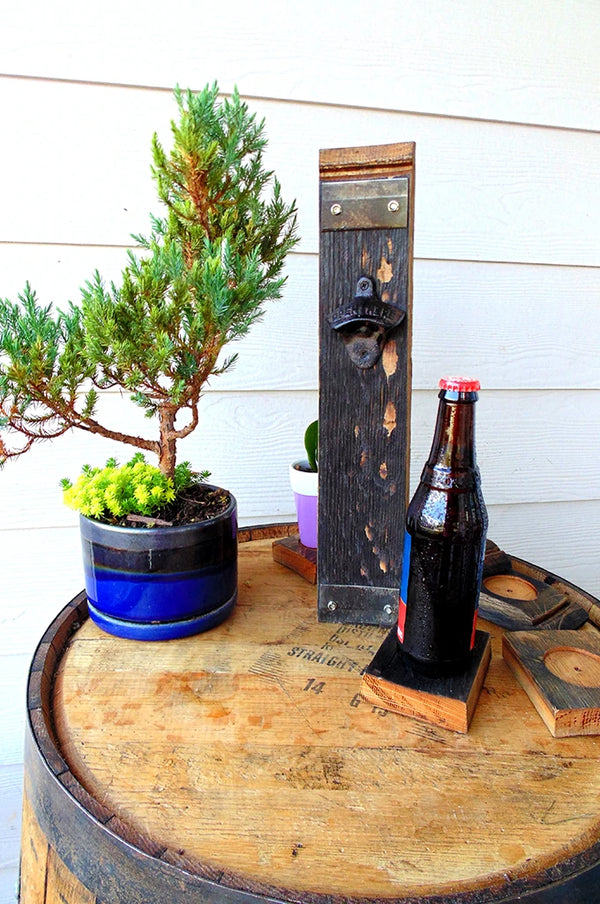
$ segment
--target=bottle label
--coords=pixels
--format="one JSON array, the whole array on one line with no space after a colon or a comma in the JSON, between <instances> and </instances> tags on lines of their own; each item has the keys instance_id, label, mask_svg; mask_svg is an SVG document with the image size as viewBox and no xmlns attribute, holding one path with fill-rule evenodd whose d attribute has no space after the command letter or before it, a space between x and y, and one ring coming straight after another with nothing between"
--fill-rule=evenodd
<instances>
[{"instance_id":1,"label":"bottle label","mask_svg":"<svg viewBox=\"0 0 600 904\"><path fill-rule=\"evenodd\" d=\"M479 601L479 596L483 575L485 552L485 533L482 541L482 545L477 578L477 600L474 613L470 650L474 649L476 634L478 617Z\"/></svg>"},{"instance_id":2,"label":"bottle label","mask_svg":"<svg viewBox=\"0 0 600 904\"><path fill-rule=\"evenodd\" d=\"M474 614L473 622L471 639L470 644L470 648L471 652L474 648L475 644L477 625L478 615L478 607L476 607Z\"/></svg>"},{"instance_id":3,"label":"bottle label","mask_svg":"<svg viewBox=\"0 0 600 904\"><path fill-rule=\"evenodd\" d=\"M402 571L400 591L398 625L397 632L399 641L402 643L404 639L404 631L407 607L406 603L407 597L410 563L410 558L412 538L408 531L405 531L402 566Z\"/></svg>"}]
</instances>

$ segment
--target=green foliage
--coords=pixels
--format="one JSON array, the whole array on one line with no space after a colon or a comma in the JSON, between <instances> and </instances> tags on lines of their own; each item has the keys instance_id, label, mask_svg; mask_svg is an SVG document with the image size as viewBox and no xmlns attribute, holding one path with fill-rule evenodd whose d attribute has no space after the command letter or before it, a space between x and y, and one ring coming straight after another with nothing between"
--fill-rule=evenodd
<instances>
[{"instance_id":1,"label":"green foliage","mask_svg":"<svg viewBox=\"0 0 600 904\"><path fill-rule=\"evenodd\" d=\"M173 477L166 477L157 467L147 463L142 453L137 453L130 461L121 467L114 458L109 459L104 468L85 466L74 484L68 479L62 480L63 496L65 504L91 518L113 522L129 514L154 515L175 499L178 494L194 483L209 476L206 472L199 476L193 473L188 462L177 465Z\"/></svg>"},{"instance_id":2,"label":"green foliage","mask_svg":"<svg viewBox=\"0 0 600 904\"><path fill-rule=\"evenodd\" d=\"M310 468L314 472L318 471L318 445L319 437L318 420L314 420L306 429L304 439L304 443Z\"/></svg>"},{"instance_id":3,"label":"green foliage","mask_svg":"<svg viewBox=\"0 0 600 904\"><path fill-rule=\"evenodd\" d=\"M66 314L40 305L28 284L18 304L0 300L0 429L22 436L21 444L10 448L0 437L0 463L27 450L36 440L55 437L74 426L158 454L160 471L173 477L177 441L192 432L198 424L198 404L205 381L231 367L236 357L221 358L222 346L243 336L262 315L265 302L282 297L284 258L297 242L295 205L283 202L277 178L263 166L264 124L252 115L237 93L219 103L217 83L196 94L175 90L180 119L172 124L173 148L167 153L154 135L152 173L166 216L151 215L150 236L133 236L141 247L140 255L130 252L119 284L107 285L97 271L83 286L80 306L70 305ZM158 439L152 440L124 433L96 420L99 393L112 387L122 387L149 418L158 418Z\"/></svg>"},{"instance_id":4,"label":"green foliage","mask_svg":"<svg viewBox=\"0 0 600 904\"><path fill-rule=\"evenodd\" d=\"M25 437L24 452L38 438L50 438L60 435L72 426L74 421L93 411L97 394L93 388L83 389L83 384L93 376L94 368L87 360L85 354L81 311L72 305L67 312L53 316L51 306L40 307L35 293L27 283L17 305L0 298L0 428L8 426ZM5 450L0 439L0 463Z\"/></svg>"}]
</instances>

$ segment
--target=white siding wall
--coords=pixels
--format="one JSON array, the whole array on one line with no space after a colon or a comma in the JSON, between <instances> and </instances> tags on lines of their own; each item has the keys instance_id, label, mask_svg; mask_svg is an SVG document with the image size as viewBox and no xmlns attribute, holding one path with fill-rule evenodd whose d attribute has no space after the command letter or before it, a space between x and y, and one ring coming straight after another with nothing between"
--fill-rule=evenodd
<instances>
[{"instance_id":1,"label":"white siding wall","mask_svg":"<svg viewBox=\"0 0 600 904\"><path fill-rule=\"evenodd\" d=\"M286 471L289 460L302 452L302 429L317 412L318 148L415 140L417 150L414 292L412 484L428 451L437 403L435 386L442 372L459 369L480 376L478 447L492 538L513 553L547 567L600 595L600 476L596 458L600 437L600 138L600 7L595 0L408 0L269 2L210 4L191 0L84 3L73 0L22 0L0 8L0 294L13 298L28 278L43 300L64 304L96 267L108 278L119 275L131 232L146 231L148 209L154 209L148 142L155 129L168 142L173 84L198 88L215 78L226 93L235 85L267 122L268 158L289 198L297 196L302 244L290 260L287 292L240 347L238 369L216 381L204 399L201 428L186 442L184 454L236 493L243 524L291 519L293 504ZM0 473L0 904L14 900L18 858L25 673L36 642L53 616L82 586L76 517L61 505L58 480L77 472L82 461L102 462L115 447L74 435L36 449Z\"/></svg>"}]
</instances>

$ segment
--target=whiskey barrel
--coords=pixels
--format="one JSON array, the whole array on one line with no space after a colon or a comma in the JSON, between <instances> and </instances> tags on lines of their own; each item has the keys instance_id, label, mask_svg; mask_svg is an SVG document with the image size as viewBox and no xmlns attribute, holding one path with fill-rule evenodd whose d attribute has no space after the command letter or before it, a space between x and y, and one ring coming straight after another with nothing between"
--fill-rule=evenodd
<instances>
[{"instance_id":1,"label":"whiskey barrel","mask_svg":"<svg viewBox=\"0 0 600 904\"><path fill-rule=\"evenodd\" d=\"M600 737L553 738L501 657L501 629L485 622L493 638L492 660L469 733L458 734L378 709L359 698L361 675L388 632L386 628L318 623L315 586L272 560L272 537L250 532L239 556L239 603L233 616L219 628L198 637L147 644L103 634L87 617L85 597L79 594L62 612L41 639L29 678L20 904L174 904L280 902L311 904L365 904L381 903L482 904L486 902L600 902Z\"/></svg>"}]
</instances>

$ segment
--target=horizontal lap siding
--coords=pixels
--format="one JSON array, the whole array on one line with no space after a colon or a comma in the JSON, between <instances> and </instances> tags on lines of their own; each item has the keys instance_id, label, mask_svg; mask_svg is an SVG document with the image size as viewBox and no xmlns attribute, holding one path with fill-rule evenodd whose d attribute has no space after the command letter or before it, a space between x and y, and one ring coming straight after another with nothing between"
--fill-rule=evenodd
<instances>
[{"instance_id":1,"label":"horizontal lap siding","mask_svg":"<svg viewBox=\"0 0 600 904\"><path fill-rule=\"evenodd\" d=\"M598 551L600 547L600 532L597 527L600 511L598 498L573 502L524 503L517 505L502 505L489 507L490 523L490 536L501 548L513 552L518 549L518 557L542 566L572 582L600 598L600 570L598 566Z\"/></svg>"},{"instance_id":2,"label":"horizontal lap siding","mask_svg":"<svg viewBox=\"0 0 600 904\"><path fill-rule=\"evenodd\" d=\"M600 480L594 463L600 439L600 159L598 87L600 80L600 6L591 0L545 0L513 0L490 6L446 0L370 5L348 0L341 18L338 5L309 0L297 7L259 0L199 11L195 0L177 0L172 18L147 3L106 1L98 12L72 0L26 0L0 10L0 110L4 139L0 147L0 295L14 298L28 278L44 303L65 304L97 267L108 281L119 277L133 233L147 231L149 210L157 211L150 174L150 138L155 129L168 145L174 83L197 88L216 78L227 93L236 85L268 126L267 164L276 170L287 198L298 197L301 245L288 261L285 295L237 346L238 365L206 389L199 430L182 445L182 453L234 491L243 524L292 519L294 510L286 466L302 453L302 430L317 413L318 345L318 149L414 140L417 145L414 285L411 486L415 485L431 439L440 374L460 370L478 375L483 387L478 408L478 449L492 538L513 554L540 564L600 596ZM76 473L83 462L130 454L113 444L73 434L7 465L0 475L0 670L7 693L2 704L0 854L0 904L12 901L19 847L14 814L19 788L25 673L35 643L54 615L82 586L77 517L60 503L59 478ZM137 422L112 393L105 407L116 425Z\"/></svg>"},{"instance_id":3,"label":"horizontal lap siding","mask_svg":"<svg viewBox=\"0 0 600 904\"><path fill-rule=\"evenodd\" d=\"M488 505L600 499L596 460L598 436L589 424L597 393L591 390L571 391L533 390L521 393L499 390L484 390L479 403L477 432L478 454ZM215 391L207 392L201 406L199 430L181 443L181 456L210 471L212 480L230 488L238 499L241 517L247 521L271 516L280 520L292 513L292 497L286 468L293 459L303 457L302 429L316 414L316 393L309 391ZM76 516L60 503L60 478L78 474L81 462L101 463L113 453L123 462L132 453L109 441L75 432L60 442L60 453L50 456L47 446L39 445L28 453L28 467L23 463L9 463L11 477L3 488L3 504L10 513L12 527L26 528L64 526L75 522ZM429 450L437 406L436 391L415 390L412 403L411 473L414 486ZM133 417L116 392L107 396L103 411L115 428L148 432L147 422L133 409Z\"/></svg>"},{"instance_id":4,"label":"horizontal lap siding","mask_svg":"<svg viewBox=\"0 0 600 904\"><path fill-rule=\"evenodd\" d=\"M16 886L14 878L18 862L19 833L21 805L21 785L22 781L21 770L20 766L0 766L0 799L1 803L0 822L0 902L4 902L2 891L5 883L10 891Z\"/></svg>"},{"instance_id":5,"label":"horizontal lap siding","mask_svg":"<svg viewBox=\"0 0 600 904\"><path fill-rule=\"evenodd\" d=\"M440 370L476 370L485 389L600 389L600 370L597 351L600 332L600 278L598 268L545 266L417 259L414 264L413 356L413 389L427 389L436 385ZM292 254L286 265L288 281L283 299L266 307L264 318L235 349L240 354L235 368L212 383L215 390L318 389L318 258L316 254ZM77 300L79 287L98 269L107 282L118 278L126 260L125 249L90 246L0 244L0 272L2 276L2 294L14 298L28 279L42 302L64 307L68 300Z\"/></svg>"},{"instance_id":6,"label":"horizontal lap siding","mask_svg":"<svg viewBox=\"0 0 600 904\"><path fill-rule=\"evenodd\" d=\"M301 251L318 252L318 152L320 148L414 140L417 146L415 257L420 258L595 266L599 264L600 183L593 175L600 172L600 145L593 133L397 113L253 99L251 108L266 119L269 144L265 157L281 181L285 196L298 198ZM131 234L147 231L149 210L157 210L150 173L150 140L155 130L166 143L169 139L169 123L177 111L170 92L7 78L0 78L0 100L4 117L14 125L15 139L3 147L4 166L0 177L5 215L0 221L0 241L105 245L130 245Z\"/></svg>"},{"instance_id":7,"label":"horizontal lap siding","mask_svg":"<svg viewBox=\"0 0 600 904\"><path fill-rule=\"evenodd\" d=\"M5 73L61 79L168 88L176 83L197 88L217 76L223 90L230 91L236 83L247 95L365 108L367 117L371 109L400 110L491 120L504 120L589 130L600 127L598 103L600 10L595 0L513 0L482 6L475 1L434 0L418 5L409 0L366 7L363 0L348 0L343 4L310 0L294 5L268 0L230 0L226 7L200 5L194 0L178 0L170 16L141 0L104 0L102 6L84 13L76 0L25 0L5 7L0 14L0 27L3 38L2 68Z\"/></svg>"}]
</instances>

